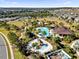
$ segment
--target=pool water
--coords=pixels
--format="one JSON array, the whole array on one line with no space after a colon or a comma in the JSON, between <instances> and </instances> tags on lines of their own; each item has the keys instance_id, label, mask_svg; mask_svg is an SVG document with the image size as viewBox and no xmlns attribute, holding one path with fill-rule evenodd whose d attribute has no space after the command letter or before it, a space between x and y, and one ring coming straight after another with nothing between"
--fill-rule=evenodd
<instances>
[{"instance_id":1,"label":"pool water","mask_svg":"<svg viewBox=\"0 0 79 59\"><path fill-rule=\"evenodd\" d=\"M41 51L41 52L47 48L49 46L47 44L43 44L41 48L41 49L38 50Z\"/></svg>"},{"instance_id":2,"label":"pool water","mask_svg":"<svg viewBox=\"0 0 79 59\"><path fill-rule=\"evenodd\" d=\"M49 29L46 27L38 27L37 29L38 31L40 28L41 33L40 31L39 35L42 36L48 37L49 35ZM44 36L42 32L44 32L45 30L46 34Z\"/></svg>"}]
</instances>

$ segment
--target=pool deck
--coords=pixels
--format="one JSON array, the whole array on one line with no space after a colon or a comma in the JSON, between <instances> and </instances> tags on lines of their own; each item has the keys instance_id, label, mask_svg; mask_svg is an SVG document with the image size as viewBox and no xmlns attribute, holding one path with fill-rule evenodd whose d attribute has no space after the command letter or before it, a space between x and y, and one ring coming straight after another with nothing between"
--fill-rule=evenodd
<instances>
[{"instance_id":1,"label":"pool deck","mask_svg":"<svg viewBox=\"0 0 79 59\"><path fill-rule=\"evenodd\" d=\"M48 42L42 39L40 39L43 43L48 45L49 46L45 49L41 51L39 51L43 53L51 51L53 49L52 45Z\"/></svg>"},{"instance_id":2,"label":"pool deck","mask_svg":"<svg viewBox=\"0 0 79 59\"><path fill-rule=\"evenodd\" d=\"M53 48L51 44L43 39L40 38L41 41L45 44L46 44L48 45L44 48L43 46L42 48L38 49L31 48L32 51L37 52L41 52L39 53L43 54L52 50ZM36 39L28 44L30 45L28 46L32 46L32 43L37 42L38 42L39 39ZM43 48L43 51L42 49Z\"/></svg>"}]
</instances>

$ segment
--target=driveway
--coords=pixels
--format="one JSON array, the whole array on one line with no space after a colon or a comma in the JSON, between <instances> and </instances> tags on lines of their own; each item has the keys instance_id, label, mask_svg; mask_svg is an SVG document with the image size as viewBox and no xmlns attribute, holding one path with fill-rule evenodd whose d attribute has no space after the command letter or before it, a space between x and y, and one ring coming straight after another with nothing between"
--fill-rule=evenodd
<instances>
[{"instance_id":1,"label":"driveway","mask_svg":"<svg viewBox=\"0 0 79 59\"><path fill-rule=\"evenodd\" d=\"M0 34L0 59L8 59L7 47L4 39Z\"/></svg>"}]
</instances>

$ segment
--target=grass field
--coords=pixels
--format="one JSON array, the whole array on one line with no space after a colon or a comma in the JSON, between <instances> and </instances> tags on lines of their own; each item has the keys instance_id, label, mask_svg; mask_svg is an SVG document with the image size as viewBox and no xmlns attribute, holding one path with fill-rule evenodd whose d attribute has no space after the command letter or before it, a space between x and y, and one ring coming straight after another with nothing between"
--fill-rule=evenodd
<instances>
[{"instance_id":1,"label":"grass field","mask_svg":"<svg viewBox=\"0 0 79 59\"><path fill-rule=\"evenodd\" d=\"M15 59L25 59L25 56L22 55L21 52L18 50L18 48L13 49L14 50L14 57ZM6 37L8 33L10 32L3 28L0 28L0 32L2 32ZM11 59L11 57L10 57L10 50L8 49L9 59ZM8 45L7 45L7 48L9 48ZM7 43L6 43L7 44Z\"/></svg>"},{"instance_id":2,"label":"grass field","mask_svg":"<svg viewBox=\"0 0 79 59\"><path fill-rule=\"evenodd\" d=\"M11 24L18 26L19 27L23 26L23 21L10 21L6 23Z\"/></svg>"},{"instance_id":3,"label":"grass field","mask_svg":"<svg viewBox=\"0 0 79 59\"><path fill-rule=\"evenodd\" d=\"M15 59L25 59L27 58L23 55L22 54L18 49L19 48L14 48L14 50L15 54L14 52Z\"/></svg>"},{"instance_id":4,"label":"grass field","mask_svg":"<svg viewBox=\"0 0 79 59\"><path fill-rule=\"evenodd\" d=\"M6 36L8 36L6 35L10 32L3 28L0 28L0 32L4 33Z\"/></svg>"}]
</instances>

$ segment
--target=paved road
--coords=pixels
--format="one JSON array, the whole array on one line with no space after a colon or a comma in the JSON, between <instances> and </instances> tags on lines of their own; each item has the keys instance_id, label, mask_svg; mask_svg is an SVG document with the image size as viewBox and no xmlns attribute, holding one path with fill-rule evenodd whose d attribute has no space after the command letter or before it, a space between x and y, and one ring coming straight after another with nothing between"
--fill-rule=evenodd
<instances>
[{"instance_id":1,"label":"paved road","mask_svg":"<svg viewBox=\"0 0 79 59\"><path fill-rule=\"evenodd\" d=\"M7 59L7 48L3 37L0 35L0 59Z\"/></svg>"}]
</instances>

